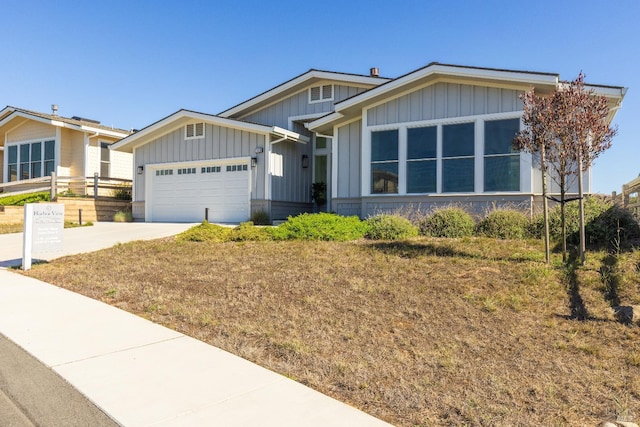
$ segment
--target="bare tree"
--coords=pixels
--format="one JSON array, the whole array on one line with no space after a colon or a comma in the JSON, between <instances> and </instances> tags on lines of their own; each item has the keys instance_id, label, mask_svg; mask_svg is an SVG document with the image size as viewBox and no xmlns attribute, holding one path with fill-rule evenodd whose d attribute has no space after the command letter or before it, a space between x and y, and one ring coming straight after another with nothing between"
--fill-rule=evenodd
<instances>
[{"instance_id":1,"label":"bare tree","mask_svg":"<svg viewBox=\"0 0 640 427\"><path fill-rule=\"evenodd\" d=\"M514 140L514 145L521 150L539 155L542 174L542 182L544 203L545 243L547 259L549 263L549 244L547 199L551 198L561 204L562 245L563 261L567 260L565 204L577 198L580 202L580 247L581 259L584 263L585 238L584 234L583 187L582 176L589 168L597 157L611 146L612 140L618 129L610 127L608 118L610 111L606 98L586 89L584 83L584 74L580 73L574 81L560 84L549 96L538 96L533 88L521 96L524 104L523 121L526 127ZM550 197L547 192L546 179L548 175L559 185L560 199ZM566 197L574 177L578 178L578 197Z\"/></svg>"}]
</instances>

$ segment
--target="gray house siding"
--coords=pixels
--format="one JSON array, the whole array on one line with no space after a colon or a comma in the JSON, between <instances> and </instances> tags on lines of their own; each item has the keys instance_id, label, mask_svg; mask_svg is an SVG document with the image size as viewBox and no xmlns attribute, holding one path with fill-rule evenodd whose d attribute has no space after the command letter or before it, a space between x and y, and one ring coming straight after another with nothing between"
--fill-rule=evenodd
<instances>
[{"instance_id":1,"label":"gray house siding","mask_svg":"<svg viewBox=\"0 0 640 427\"><path fill-rule=\"evenodd\" d=\"M523 109L522 101L517 97L522 93L517 90L448 83L437 83L432 85L392 100L368 110L367 121L368 125L381 125L416 121L440 119L497 113L519 111Z\"/></svg>"},{"instance_id":2,"label":"gray house siding","mask_svg":"<svg viewBox=\"0 0 640 427\"><path fill-rule=\"evenodd\" d=\"M135 166L151 164L223 159L230 158L255 156L255 147L265 147L265 135L209 124L205 124L205 133L204 138L185 140L183 126L166 134L149 143L135 149L134 154ZM251 199L265 199L264 186L265 166L264 162L259 162L252 175L252 190ZM134 200L138 202L145 200L145 183L144 174L136 175L136 182Z\"/></svg>"},{"instance_id":3,"label":"gray house siding","mask_svg":"<svg viewBox=\"0 0 640 427\"><path fill-rule=\"evenodd\" d=\"M255 123L273 125L288 129L290 117L309 115L313 114L328 113L334 110L333 104L337 102L365 91L366 89L357 87L338 85L334 85L334 99L331 101L309 103L308 92L308 88L296 94L284 99L261 110L243 117L241 119Z\"/></svg>"},{"instance_id":4,"label":"gray house siding","mask_svg":"<svg viewBox=\"0 0 640 427\"><path fill-rule=\"evenodd\" d=\"M304 144L288 141L283 141L272 145L272 152L281 155L283 160L283 176L271 176L271 198L273 202L282 202L307 204L311 205L311 167L305 168L302 167L302 155L308 155L311 162L310 144Z\"/></svg>"},{"instance_id":5,"label":"gray house siding","mask_svg":"<svg viewBox=\"0 0 640 427\"><path fill-rule=\"evenodd\" d=\"M336 198L348 198L359 197L360 193L361 159L361 131L362 123L360 119L356 122L353 122L338 129L338 142L337 146L338 152L338 173Z\"/></svg>"}]
</instances>

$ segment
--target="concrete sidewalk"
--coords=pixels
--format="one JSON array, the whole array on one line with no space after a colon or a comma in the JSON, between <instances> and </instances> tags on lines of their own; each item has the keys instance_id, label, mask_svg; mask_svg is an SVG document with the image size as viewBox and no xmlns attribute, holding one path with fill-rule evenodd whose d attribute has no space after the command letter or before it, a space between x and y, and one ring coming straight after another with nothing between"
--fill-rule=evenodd
<instances>
[{"instance_id":1,"label":"concrete sidewalk","mask_svg":"<svg viewBox=\"0 0 640 427\"><path fill-rule=\"evenodd\" d=\"M25 350L64 379L120 425L127 426L320 426L382 426L387 424L347 405L243 359L194 339L103 303L4 269L0 269L0 333Z\"/></svg>"},{"instance_id":2,"label":"concrete sidewalk","mask_svg":"<svg viewBox=\"0 0 640 427\"><path fill-rule=\"evenodd\" d=\"M62 251L49 253L33 253L34 259L49 260L69 255L95 251L113 246L118 243L124 243L136 240L148 240L171 236L182 232L196 224L174 223L127 223L97 222L92 226L69 228L63 230L63 246ZM20 266L22 262L23 233L13 233L0 235L0 267L11 267Z\"/></svg>"},{"instance_id":3,"label":"concrete sidewalk","mask_svg":"<svg viewBox=\"0 0 640 427\"><path fill-rule=\"evenodd\" d=\"M385 426L389 425L356 409L234 355L111 306L52 285L0 268L0 426L133 426ZM145 240L173 235L189 228L193 224L98 223L94 226L64 230L64 253L44 254L39 259L50 259L64 255L93 251L133 240ZM0 235L0 266L19 265L21 261L22 234Z\"/></svg>"}]
</instances>

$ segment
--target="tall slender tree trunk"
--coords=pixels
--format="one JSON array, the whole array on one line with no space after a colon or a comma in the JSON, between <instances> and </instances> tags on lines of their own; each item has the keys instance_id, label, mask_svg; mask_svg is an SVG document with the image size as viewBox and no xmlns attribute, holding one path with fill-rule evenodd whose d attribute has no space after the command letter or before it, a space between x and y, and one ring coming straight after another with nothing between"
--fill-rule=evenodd
<instances>
[{"instance_id":1,"label":"tall slender tree trunk","mask_svg":"<svg viewBox=\"0 0 640 427\"><path fill-rule=\"evenodd\" d=\"M560 177L560 185L561 187L560 192L561 214L561 227L562 249L562 258L564 264L567 260L567 240L566 217L565 204L566 192L565 187L566 179L564 171Z\"/></svg>"},{"instance_id":2,"label":"tall slender tree trunk","mask_svg":"<svg viewBox=\"0 0 640 427\"><path fill-rule=\"evenodd\" d=\"M547 187L546 174L547 174L545 154L545 149L543 144L541 147L541 160L542 182L543 210L544 234L545 251L545 255L546 263L550 265L550 248L549 223L548 210Z\"/></svg>"},{"instance_id":3,"label":"tall slender tree trunk","mask_svg":"<svg viewBox=\"0 0 640 427\"><path fill-rule=\"evenodd\" d=\"M578 161L579 165L578 174L579 198L579 223L580 231L579 229L580 241L580 257L581 265L584 265L586 258L586 244L584 210L583 178L582 165L583 161L581 151L578 155Z\"/></svg>"}]
</instances>

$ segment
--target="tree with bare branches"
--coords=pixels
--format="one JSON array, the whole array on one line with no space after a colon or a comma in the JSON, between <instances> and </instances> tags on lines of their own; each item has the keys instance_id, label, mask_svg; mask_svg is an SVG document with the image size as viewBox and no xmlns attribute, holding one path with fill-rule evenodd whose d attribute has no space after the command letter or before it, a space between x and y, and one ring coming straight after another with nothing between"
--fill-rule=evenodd
<instances>
[{"instance_id":1,"label":"tree with bare branches","mask_svg":"<svg viewBox=\"0 0 640 427\"><path fill-rule=\"evenodd\" d=\"M604 96L597 95L593 90L585 88L584 74L580 73L576 79L571 82L562 82L549 96L541 96L535 93L535 87L520 96L524 104L523 122L526 128L518 134L514 140L514 146L523 151L534 154L540 161L542 180L546 259L550 260L549 250L548 199L559 202L561 206L562 244L563 261L567 260L565 204L577 198L580 202L580 247L581 261L584 262L585 238L584 234L583 189L582 177L596 158L610 147L618 129L609 126L609 117L610 109ZM559 188L559 198L548 195L547 180L548 176L555 181ZM567 194L576 177L578 181L578 197L568 197Z\"/></svg>"}]
</instances>

